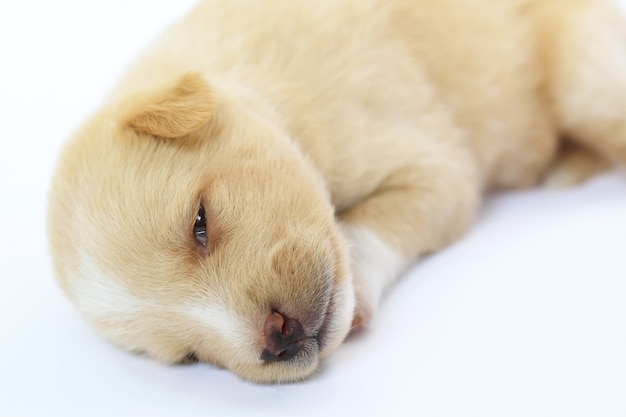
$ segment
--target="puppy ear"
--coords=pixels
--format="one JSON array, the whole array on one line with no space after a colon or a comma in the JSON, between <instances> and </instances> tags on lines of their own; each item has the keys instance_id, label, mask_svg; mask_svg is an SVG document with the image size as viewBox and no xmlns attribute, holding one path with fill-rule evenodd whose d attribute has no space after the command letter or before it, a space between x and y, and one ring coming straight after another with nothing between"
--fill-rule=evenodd
<instances>
[{"instance_id":1,"label":"puppy ear","mask_svg":"<svg viewBox=\"0 0 626 417\"><path fill-rule=\"evenodd\" d=\"M198 73L189 73L181 77L174 86L155 95L141 104L137 108L126 121L127 125L137 132L167 138L179 138L192 132L208 122L214 110L215 105L213 92L202 76Z\"/></svg>"}]
</instances>

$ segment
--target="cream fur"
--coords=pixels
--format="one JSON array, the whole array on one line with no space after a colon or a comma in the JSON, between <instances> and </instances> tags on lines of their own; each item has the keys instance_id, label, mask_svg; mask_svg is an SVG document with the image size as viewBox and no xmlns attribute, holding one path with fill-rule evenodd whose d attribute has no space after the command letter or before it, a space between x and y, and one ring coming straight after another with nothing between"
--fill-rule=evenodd
<instances>
[{"instance_id":1,"label":"cream fur","mask_svg":"<svg viewBox=\"0 0 626 417\"><path fill-rule=\"evenodd\" d=\"M612 164L624 164L626 153L626 23L615 6L606 0L275 0L262 2L203 0L187 16L164 32L130 67L99 111L80 128L61 156L50 193L49 234L57 278L77 307L108 339L129 350L140 351L167 363L197 359L226 367L242 377L257 382L290 382L310 377L324 358L343 341L353 324L366 325L384 291L410 262L450 244L468 229L484 193L504 187L528 187L544 181L552 185L578 182ZM274 311L298 320L308 340L305 348L289 361L264 362L260 356L267 342L266 319ZM207 212L207 241L204 245L193 236L200 204Z\"/></svg>"}]
</instances>

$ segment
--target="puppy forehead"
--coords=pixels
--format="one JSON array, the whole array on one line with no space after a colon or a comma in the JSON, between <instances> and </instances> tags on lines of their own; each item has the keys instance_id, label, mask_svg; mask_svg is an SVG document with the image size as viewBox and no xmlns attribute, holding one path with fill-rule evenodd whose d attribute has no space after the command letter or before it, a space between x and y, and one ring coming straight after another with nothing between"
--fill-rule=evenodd
<instances>
[{"instance_id":1,"label":"puppy forehead","mask_svg":"<svg viewBox=\"0 0 626 417\"><path fill-rule=\"evenodd\" d=\"M72 190L73 212L93 236L85 236L89 241L95 237L105 238L109 237L120 240L134 240L137 244L160 237L168 229L192 225L199 193L202 189L205 175L199 168L199 162L190 150L182 150L164 141L160 143L150 138L126 136L110 138L96 136L77 145L80 163L76 170L67 172L64 180Z\"/></svg>"}]
</instances>

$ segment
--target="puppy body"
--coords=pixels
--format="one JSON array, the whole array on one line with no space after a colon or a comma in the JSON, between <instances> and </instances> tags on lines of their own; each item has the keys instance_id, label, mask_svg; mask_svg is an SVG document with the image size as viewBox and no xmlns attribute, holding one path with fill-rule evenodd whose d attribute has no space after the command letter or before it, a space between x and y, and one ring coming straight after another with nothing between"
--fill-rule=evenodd
<instances>
[{"instance_id":1,"label":"puppy body","mask_svg":"<svg viewBox=\"0 0 626 417\"><path fill-rule=\"evenodd\" d=\"M166 32L132 65L99 112L84 125L64 151L51 190L49 228L57 277L76 305L108 338L127 349L141 351L169 363L194 357L227 367L247 379L262 382L293 381L312 375L321 359L341 342L352 325L366 325L385 289L409 263L452 242L468 228L483 193L500 187L529 187L544 179L555 184L579 181L607 164L626 160L626 29L613 4L600 0L503 0L486 3L475 0L412 1L404 0L224 2L206 0ZM193 233L200 204L207 212L207 243L200 245ZM284 361L276 358L296 344L298 352ZM558 155L561 137L568 137L567 153Z\"/></svg>"}]
</instances>

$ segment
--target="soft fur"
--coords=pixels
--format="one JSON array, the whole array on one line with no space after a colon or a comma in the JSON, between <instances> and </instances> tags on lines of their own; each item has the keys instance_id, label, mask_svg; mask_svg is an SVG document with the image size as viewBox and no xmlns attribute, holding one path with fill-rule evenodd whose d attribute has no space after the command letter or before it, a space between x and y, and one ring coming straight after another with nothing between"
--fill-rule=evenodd
<instances>
[{"instance_id":1,"label":"soft fur","mask_svg":"<svg viewBox=\"0 0 626 417\"><path fill-rule=\"evenodd\" d=\"M168 364L197 359L226 367L242 377L256 382L289 382L311 376L321 360L340 344L353 325L367 325L383 292L409 264L422 255L445 247L468 229L484 192L505 187L528 187L544 181L554 185L576 183L610 164L626 162L626 24L615 5L605 0L294 0L205 0L161 36L130 68L99 112L87 121L64 150L51 187L48 229L57 278L76 306L105 336L125 349L142 352ZM276 323L276 311L301 323L306 338L303 350L290 360L262 360L269 332ZM206 247L194 238L193 227L200 204L205 207L209 224Z\"/></svg>"}]
</instances>

